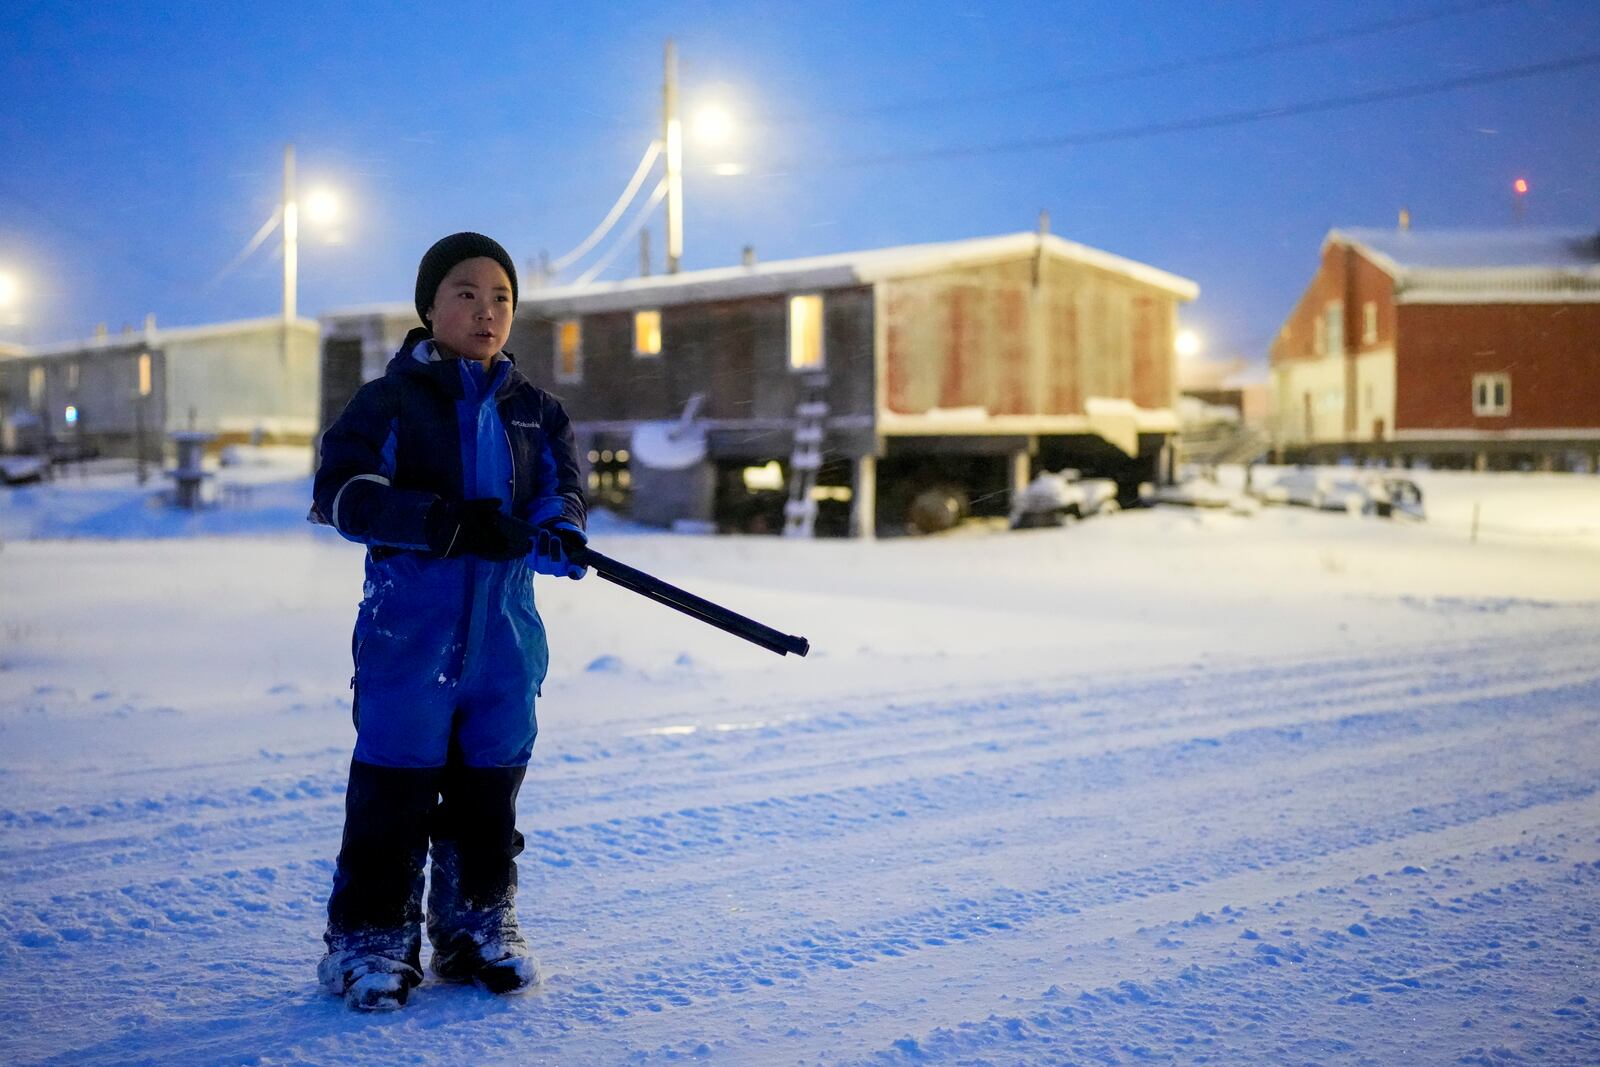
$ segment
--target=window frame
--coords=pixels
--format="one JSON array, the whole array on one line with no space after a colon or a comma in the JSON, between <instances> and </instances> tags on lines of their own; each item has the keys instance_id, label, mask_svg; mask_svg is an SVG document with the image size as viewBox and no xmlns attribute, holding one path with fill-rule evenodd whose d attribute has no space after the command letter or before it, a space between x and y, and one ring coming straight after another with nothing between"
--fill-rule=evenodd
<instances>
[{"instance_id":1,"label":"window frame","mask_svg":"<svg viewBox=\"0 0 1600 1067\"><path fill-rule=\"evenodd\" d=\"M1325 321L1323 333L1325 350L1324 355L1346 355L1348 337L1345 336L1344 301L1340 299L1328 301L1324 306L1323 314Z\"/></svg>"},{"instance_id":2,"label":"window frame","mask_svg":"<svg viewBox=\"0 0 1600 1067\"><path fill-rule=\"evenodd\" d=\"M1512 399L1511 390L1511 375L1507 372L1483 372L1473 374L1471 394L1473 414L1476 417L1505 417L1510 416ZM1500 387L1502 391L1500 402L1496 404L1495 395L1496 387Z\"/></svg>"},{"instance_id":3,"label":"window frame","mask_svg":"<svg viewBox=\"0 0 1600 1067\"><path fill-rule=\"evenodd\" d=\"M1362 344L1371 345L1378 342L1378 318L1376 301L1366 301L1363 305L1363 327Z\"/></svg>"},{"instance_id":4,"label":"window frame","mask_svg":"<svg viewBox=\"0 0 1600 1067\"><path fill-rule=\"evenodd\" d=\"M554 380L561 384L577 384L583 382L584 360L583 329L581 317L569 317L555 320L553 353L554 359ZM569 373L564 370L564 336L569 325L575 330L576 339L573 348L573 370Z\"/></svg>"},{"instance_id":5,"label":"window frame","mask_svg":"<svg viewBox=\"0 0 1600 1067\"><path fill-rule=\"evenodd\" d=\"M826 304L824 292L816 291L790 294L787 302L786 345L787 364L790 371L798 374L813 373L827 369L826 322ZM815 301L816 313L816 359L814 363L800 364L796 362L796 309L804 302Z\"/></svg>"}]
</instances>

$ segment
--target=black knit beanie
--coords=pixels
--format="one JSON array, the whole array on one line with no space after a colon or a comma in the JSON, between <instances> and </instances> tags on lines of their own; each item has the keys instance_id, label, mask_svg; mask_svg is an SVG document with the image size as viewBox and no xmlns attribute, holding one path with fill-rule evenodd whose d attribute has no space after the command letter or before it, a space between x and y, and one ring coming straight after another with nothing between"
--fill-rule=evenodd
<instances>
[{"instance_id":1,"label":"black knit beanie","mask_svg":"<svg viewBox=\"0 0 1600 1067\"><path fill-rule=\"evenodd\" d=\"M497 262L505 271L510 283L513 311L516 305L518 289L517 276L511 258L502 246L491 238L475 232L459 232L439 240L424 255L419 265L415 291L415 304L417 312L422 321L431 327L426 313L434 302L438 288L448 274L458 264L471 258L486 257Z\"/></svg>"}]
</instances>

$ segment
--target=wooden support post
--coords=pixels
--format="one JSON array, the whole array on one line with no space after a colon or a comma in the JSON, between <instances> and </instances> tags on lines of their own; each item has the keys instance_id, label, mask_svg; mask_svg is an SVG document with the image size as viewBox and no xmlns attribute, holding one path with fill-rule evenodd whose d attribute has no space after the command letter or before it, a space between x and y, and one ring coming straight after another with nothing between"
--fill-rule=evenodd
<instances>
[{"instance_id":1,"label":"wooden support post","mask_svg":"<svg viewBox=\"0 0 1600 1067\"><path fill-rule=\"evenodd\" d=\"M1012 454L1011 473L1011 490L1013 494L1019 494L1026 489L1031 480L1031 455L1026 449L1017 451Z\"/></svg>"},{"instance_id":2,"label":"wooden support post","mask_svg":"<svg viewBox=\"0 0 1600 1067\"><path fill-rule=\"evenodd\" d=\"M872 454L856 458L851 523L853 536L866 540L875 540L876 488L876 457Z\"/></svg>"}]
</instances>

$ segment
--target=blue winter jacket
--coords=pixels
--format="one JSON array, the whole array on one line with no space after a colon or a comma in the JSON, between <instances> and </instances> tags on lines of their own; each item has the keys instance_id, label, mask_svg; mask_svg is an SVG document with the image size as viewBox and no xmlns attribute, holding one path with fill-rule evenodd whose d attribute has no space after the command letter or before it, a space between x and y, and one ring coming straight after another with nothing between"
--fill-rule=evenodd
<instances>
[{"instance_id":1,"label":"blue winter jacket","mask_svg":"<svg viewBox=\"0 0 1600 1067\"><path fill-rule=\"evenodd\" d=\"M486 374L473 361L437 358L424 330L414 330L381 377L363 386L322 438L312 518L332 525L346 538L367 545L366 580L353 638L357 730L356 759L385 766L442 766L453 744L468 766L515 766L528 762L536 730L533 705L549 661L544 629L534 603L531 567L525 558L498 563L470 556L443 559L428 549L425 517L435 501L498 497L505 512L535 524L558 519L585 528L586 509L570 422L559 401L531 383L509 359L497 360Z\"/></svg>"}]
</instances>

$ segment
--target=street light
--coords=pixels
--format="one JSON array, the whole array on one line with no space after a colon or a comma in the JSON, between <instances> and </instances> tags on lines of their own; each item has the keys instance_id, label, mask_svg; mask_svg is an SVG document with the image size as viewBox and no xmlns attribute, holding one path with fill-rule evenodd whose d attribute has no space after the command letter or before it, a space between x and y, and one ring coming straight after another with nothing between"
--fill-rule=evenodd
<instances>
[{"instance_id":1,"label":"street light","mask_svg":"<svg viewBox=\"0 0 1600 1067\"><path fill-rule=\"evenodd\" d=\"M11 326L17 325L21 322L20 303L21 305L22 288L17 276L9 272L0 271L0 325Z\"/></svg>"},{"instance_id":2,"label":"street light","mask_svg":"<svg viewBox=\"0 0 1600 1067\"><path fill-rule=\"evenodd\" d=\"M694 134L699 141L711 147L724 147L732 138L735 126L733 118L728 109L719 103L713 102L702 105L696 113L693 122Z\"/></svg>"},{"instance_id":3,"label":"street light","mask_svg":"<svg viewBox=\"0 0 1600 1067\"><path fill-rule=\"evenodd\" d=\"M306 218L315 225L329 225L337 219L340 205L336 194L326 188L314 189L305 199Z\"/></svg>"},{"instance_id":4,"label":"street light","mask_svg":"<svg viewBox=\"0 0 1600 1067\"><path fill-rule=\"evenodd\" d=\"M1201 339L1195 331L1190 329L1183 329L1178 332L1174 341L1174 349L1177 355L1182 358L1189 358L1198 354L1202 346Z\"/></svg>"},{"instance_id":5,"label":"street light","mask_svg":"<svg viewBox=\"0 0 1600 1067\"><path fill-rule=\"evenodd\" d=\"M285 145L282 200L275 221L282 225L284 245L283 296L283 318L287 324L296 318L298 265L299 224L301 204L296 193L295 178L295 151L292 143ZM306 217L313 225L328 226L340 215L340 204L336 195L326 186L311 190L304 203ZM342 234L333 230L327 237L333 244L342 241ZM274 220L270 220L264 232L269 232Z\"/></svg>"}]
</instances>

